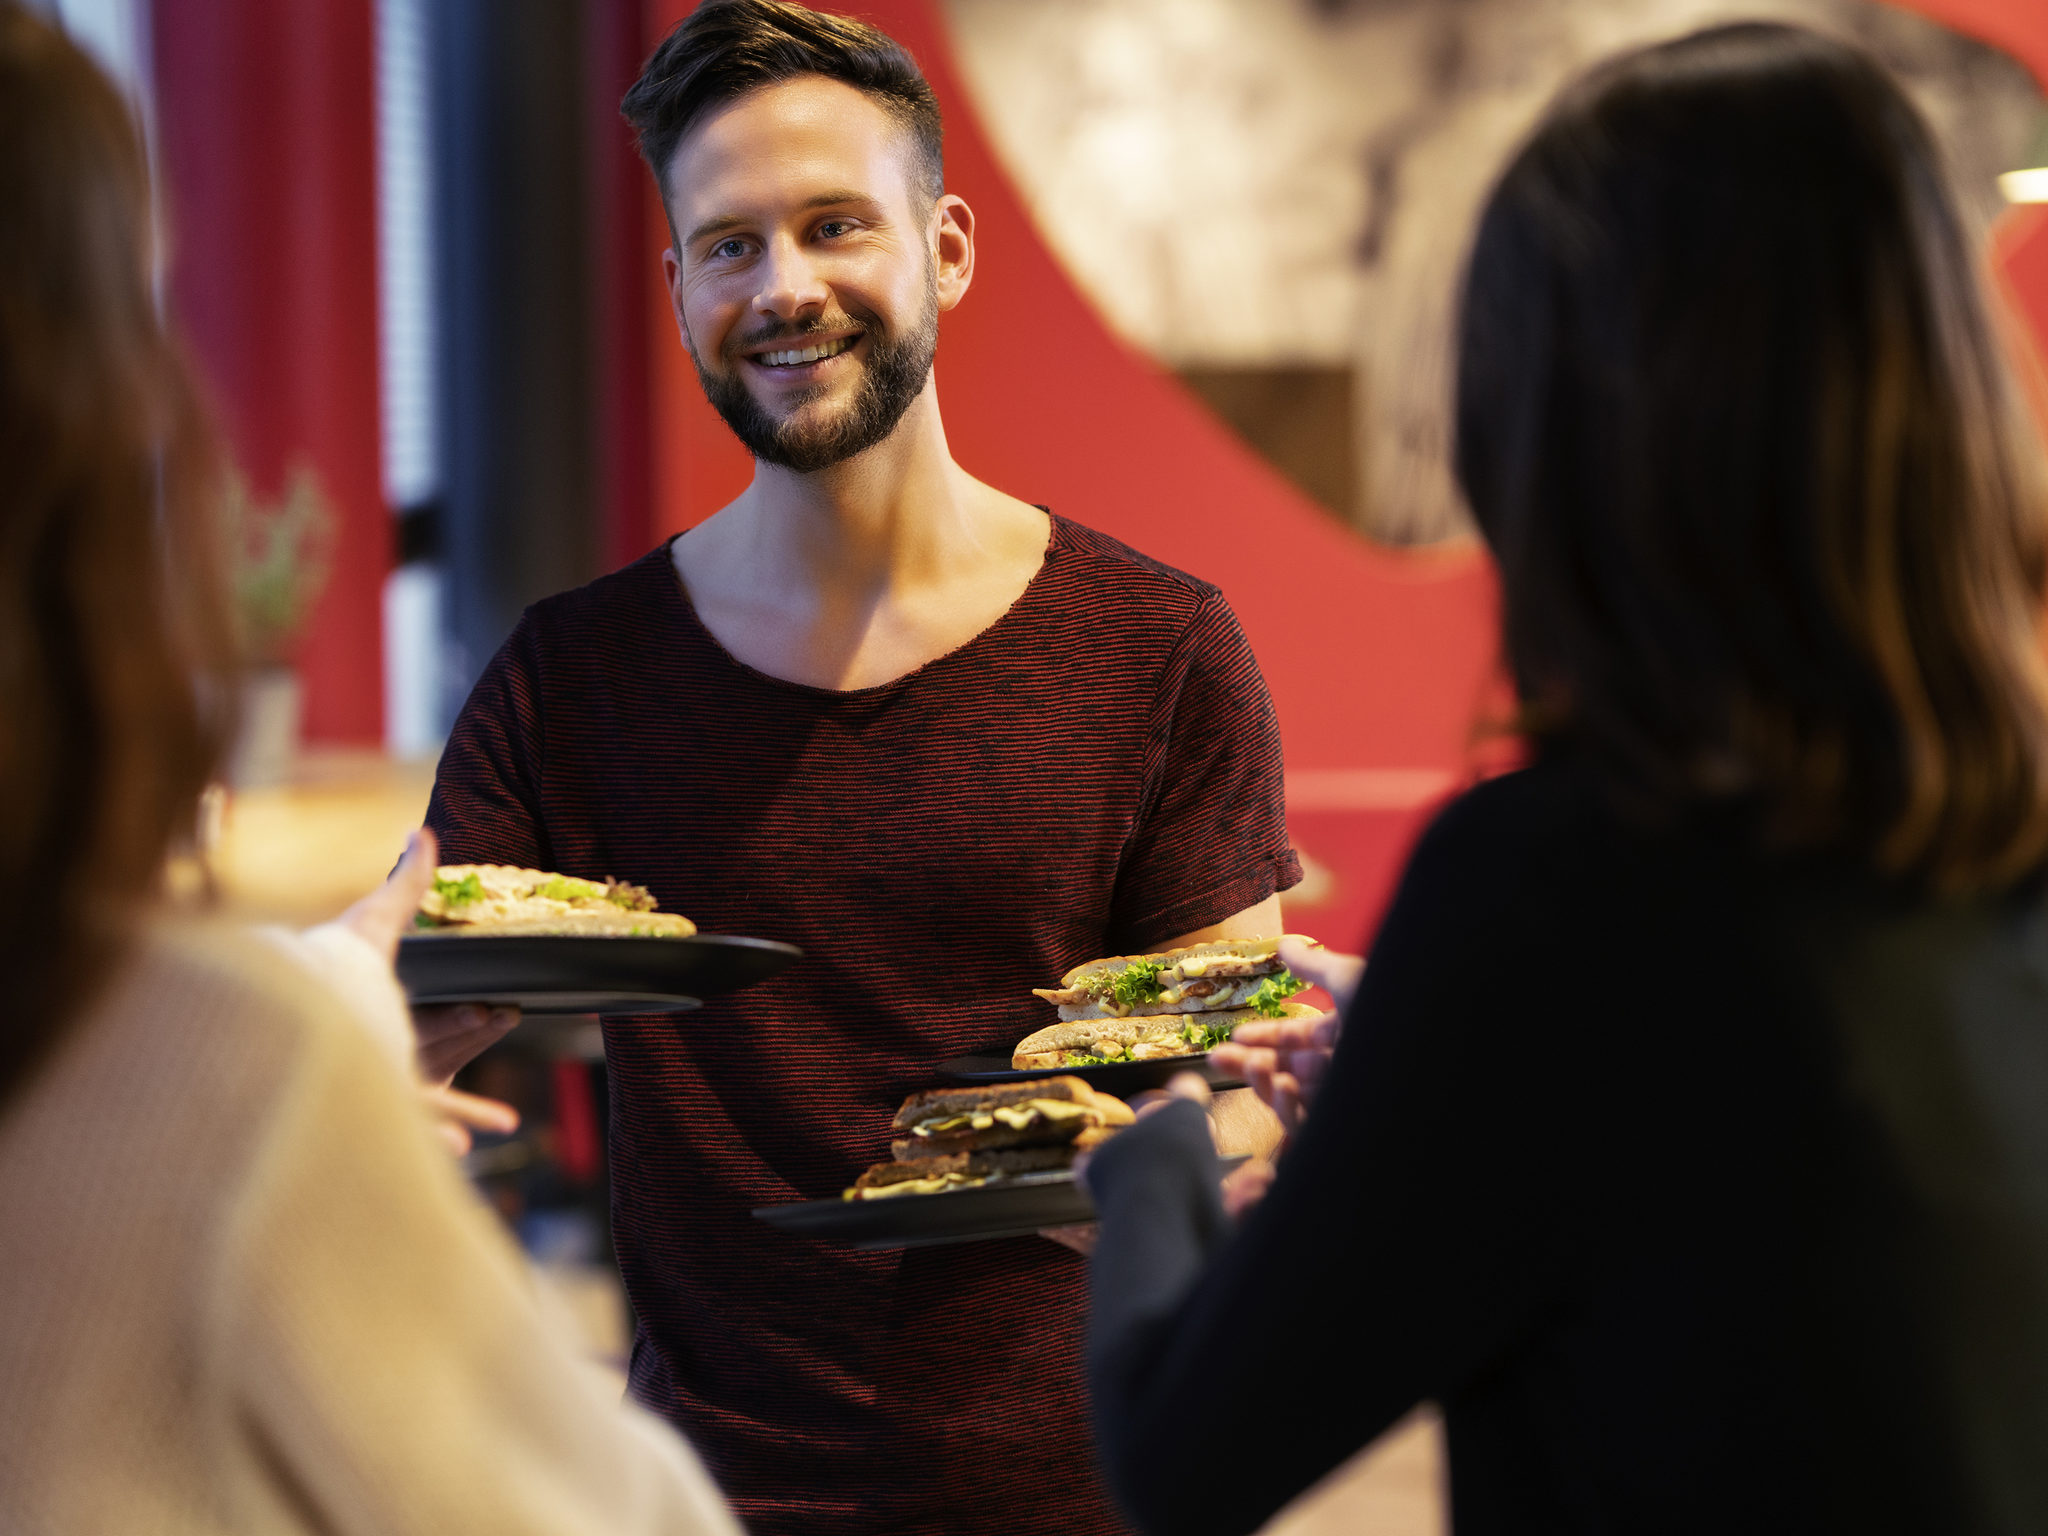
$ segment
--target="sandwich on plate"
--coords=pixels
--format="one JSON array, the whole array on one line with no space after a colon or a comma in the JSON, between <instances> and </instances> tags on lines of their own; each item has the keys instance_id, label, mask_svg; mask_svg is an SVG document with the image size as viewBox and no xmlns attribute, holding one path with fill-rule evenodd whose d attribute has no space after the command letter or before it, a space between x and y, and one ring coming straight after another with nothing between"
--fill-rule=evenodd
<instances>
[{"instance_id":1,"label":"sandwich on plate","mask_svg":"<svg viewBox=\"0 0 2048 1536\"><path fill-rule=\"evenodd\" d=\"M684 937L698 931L688 918L658 911L656 900L645 888L610 879L600 882L545 871L500 865L441 865L414 918L415 932L504 936L611 936Z\"/></svg>"},{"instance_id":2,"label":"sandwich on plate","mask_svg":"<svg viewBox=\"0 0 2048 1536\"><path fill-rule=\"evenodd\" d=\"M1278 959L1279 937L1212 941L1151 955L1111 957L1088 962L1066 973L1059 987L1034 989L1035 995L1058 1006L1061 1023L1038 1031L1016 1045L1013 1067L1030 1070L1196 1055L1229 1038L1238 1023L1257 1018L1315 1017L1319 1011L1287 1000L1307 986Z\"/></svg>"},{"instance_id":3,"label":"sandwich on plate","mask_svg":"<svg viewBox=\"0 0 2048 1536\"><path fill-rule=\"evenodd\" d=\"M1076 1154L1097 1145L1134 1118L1124 1102L1095 1090L1078 1077L1061 1076L981 1088L936 1090L907 1097L892 1123L892 1161L873 1165L843 1194L846 1200L869 1200L970 1188L1020 1175L1070 1170Z\"/></svg>"}]
</instances>

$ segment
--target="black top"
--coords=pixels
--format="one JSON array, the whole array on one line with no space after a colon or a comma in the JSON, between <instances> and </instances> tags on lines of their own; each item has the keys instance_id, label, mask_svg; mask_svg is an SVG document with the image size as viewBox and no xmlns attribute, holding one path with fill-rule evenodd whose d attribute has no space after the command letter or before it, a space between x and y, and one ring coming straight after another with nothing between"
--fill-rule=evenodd
<instances>
[{"instance_id":1,"label":"black top","mask_svg":"<svg viewBox=\"0 0 2048 1536\"><path fill-rule=\"evenodd\" d=\"M2048 1532L2048 920L2039 891L1997 902L1918 901L1840 867L1748 857L1733 837L1637 834L1616 823L1582 769L1553 760L1480 786L1447 809L1418 846L1379 938L1320 1099L1265 1200L1233 1235L1219 1213L1208 1141L1195 1107L1176 1105L1105 1146L1089 1175L1104 1217L1092 1278L1091 1385L1105 1468L1121 1501L1148 1531L1247 1532L1422 1400L1443 1406L1459 1532Z\"/></svg>"},{"instance_id":2,"label":"black top","mask_svg":"<svg viewBox=\"0 0 2048 1536\"><path fill-rule=\"evenodd\" d=\"M505 862L638 882L707 931L788 940L806 951L798 966L686 1016L606 1019L614 1239L636 1321L632 1394L686 1430L753 1534L1100 1536L1123 1529L1089 1458L1081 1351L1084 1268L1072 1252L1036 1237L897 1253L865 1253L775 1231L748 1215L752 1206L836 1196L871 1162L888 1160L891 1116L948 1056L1016 1043L1051 1013L1030 991L1094 956L1147 948L1256 904L1301 878L1285 827L1278 727L1249 645L1218 590L1058 517L1042 568L1003 617L958 649L882 686L837 692L777 679L740 664L701 625L663 547L615 575L534 606L475 688L442 758L429 817L449 862Z\"/></svg>"}]
</instances>

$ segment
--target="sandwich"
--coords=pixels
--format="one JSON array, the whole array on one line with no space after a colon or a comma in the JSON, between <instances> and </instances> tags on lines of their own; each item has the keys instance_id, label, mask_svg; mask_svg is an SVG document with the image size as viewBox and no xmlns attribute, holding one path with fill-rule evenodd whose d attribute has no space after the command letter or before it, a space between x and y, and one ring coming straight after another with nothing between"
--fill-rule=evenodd
<instances>
[{"instance_id":1,"label":"sandwich","mask_svg":"<svg viewBox=\"0 0 2048 1536\"><path fill-rule=\"evenodd\" d=\"M843 1195L846 1200L868 1200L968 1188L1024 1174L1070 1170L1076 1155L1095 1146L1133 1120L1132 1112L1122 1101L1096 1091L1079 1078L1064 1076L980 1088L936 1090L907 1097L892 1123L892 1161L871 1166Z\"/></svg>"},{"instance_id":2,"label":"sandwich","mask_svg":"<svg viewBox=\"0 0 2048 1536\"><path fill-rule=\"evenodd\" d=\"M1090 961L1067 972L1058 988L1034 988L1034 995L1057 1005L1062 1023L1251 1008L1270 1017L1272 1009L1307 985L1291 974L1277 956L1280 937L1254 939L1209 941L1158 954L1111 957Z\"/></svg>"},{"instance_id":3,"label":"sandwich","mask_svg":"<svg viewBox=\"0 0 2048 1536\"><path fill-rule=\"evenodd\" d=\"M414 918L414 931L502 936L575 935L682 937L698 931L688 918L658 911L656 899L645 888L610 879L600 882L545 871L500 865L441 865Z\"/></svg>"},{"instance_id":4,"label":"sandwich","mask_svg":"<svg viewBox=\"0 0 2048 1536\"><path fill-rule=\"evenodd\" d=\"M1068 971L1057 988L1033 989L1036 996L1058 1006L1060 1023L1029 1036L1015 1048L1013 1066L1028 1070L1200 1054L1229 1038L1236 1025L1252 1018L1312 1017L1317 1011L1286 1001L1308 985L1292 975L1278 956L1279 937L1210 941L1152 955L1118 956L1091 961Z\"/></svg>"},{"instance_id":5,"label":"sandwich","mask_svg":"<svg viewBox=\"0 0 2048 1536\"><path fill-rule=\"evenodd\" d=\"M1238 1024L1261 1018L1318 1018L1321 1011L1301 1003L1282 1001L1271 1007L1201 1011L1193 1014L1141 1015L1124 1018L1053 1024L1027 1037L1014 1048L1012 1066L1019 1070L1050 1070L1115 1062L1133 1062L1199 1055L1228 1039Z\"/></svg>"}]
</instances>

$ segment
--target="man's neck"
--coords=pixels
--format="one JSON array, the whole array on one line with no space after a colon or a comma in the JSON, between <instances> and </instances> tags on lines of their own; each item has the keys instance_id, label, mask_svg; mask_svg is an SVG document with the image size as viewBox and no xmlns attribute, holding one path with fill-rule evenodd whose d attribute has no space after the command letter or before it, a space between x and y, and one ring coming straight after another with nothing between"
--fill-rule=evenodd
<instances>
[{"instance_id":1,"label":"man's neck","mask_svg":"<svg viewBox=\"0 0 2048 1536\"><path fill-rule=\"evenodd\" d=\"M944 581L956 562L975 559L977 515L987 491L953 463L933 388L930 384L886 440L864 453L824 470L806 474L758 462L752 484L718 519L734 524L749 565L762 580L791 589L879 595Z\"/></svg>"},{"instance_id":2,"label":"man's neck","mask_svg":"<svg viewBox=\"0 0 2048 1536\"><path fill-rule=\"evenodd\" d=\"M1044 557L1048 535L1045 514L974 479L951 460L931 383L888 439L859 456L824 471L803 475L761 463L748 490L674 545L672 561L705 626L734 656L771 675L827 688L861 688L902 675L965 643L1002 615L1024 590Z\"/></svg>"}]
</instances>

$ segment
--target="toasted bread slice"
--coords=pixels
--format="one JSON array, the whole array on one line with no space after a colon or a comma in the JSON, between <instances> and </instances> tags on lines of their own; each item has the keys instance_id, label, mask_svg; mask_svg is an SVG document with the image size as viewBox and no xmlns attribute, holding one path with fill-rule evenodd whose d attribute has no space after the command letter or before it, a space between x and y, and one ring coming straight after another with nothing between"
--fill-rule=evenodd
<instances>
[{"instance_id":1,"label":"toasted bread slice","mask_svg":"<svg viewBox=\"0 0 2048 1536\"><path fill-rule=\"evenodd\" d=\"M1146 1016L1055 1024L1036 1032L1016 1045L1012 1066L1019 1070L1057 1069L1069 1065L1069 1053L1101 1054L1101 1043L1123 1050L1131 1060L1149 1060L1201 1054L1207 1048L1188 1040L1185 1030L1190 1023L1223 1030L1226 1036L1240 1024L1274 1017L1255 1009L1241 1008L1192 1015ZM1322 1010L1291 1001L1280 1004L1282 1018L1319 1017Z\"/></svg>"},{"instance_id":2,"label":"toasted bread slice","mask_svg":"<svg viewBox=\"0 0 2048 1536\"><path fill-rule=\"evenodd\" d=\"M891 1128L902 1134L892 1141L892 1152L898 1161L923 1161L959 1153L1014 1147L1070 1143L1089 1128L1130 1124L1133 1113L1118 1098L1097 1092L1078 1077L1054 1077L975 1090L941 1090L910 1096L896 1116Z\"/></svg>"},{"instance_id":3,"label":"toasted bread slice","mask_svg":"<svg viewBox=\"0 0 2048 1536\"><path fill-rule=\"evenodd\" d=\"M1083 1130L1074 1140L1056 1145L1006 1148L876 1164L864 1172L844 1194L845 1199L872 1199L970 1188L998 1179L1032 1173L1053 1172L1070 1168L1077 1154L1101 1144L1120 1127L1094 1126Z\"/></svg>"},{"instance_id":4,"label":"toasted bread slice","mask_svg":"<svg viewBox=\"0 0 2048 1536\"><path fill-rule=\"evenodd\" d=\"M937 1116L977 1111L1024 1103L1039 1098L1064 1100L1086 1105L1101 1097L1085 1080L1077 1077L1057 1075L1021 1082L931 1090L907 1096L891 1122L892 1131L908 1131L916 1124Z\"/></svg>"}]
</instances>

